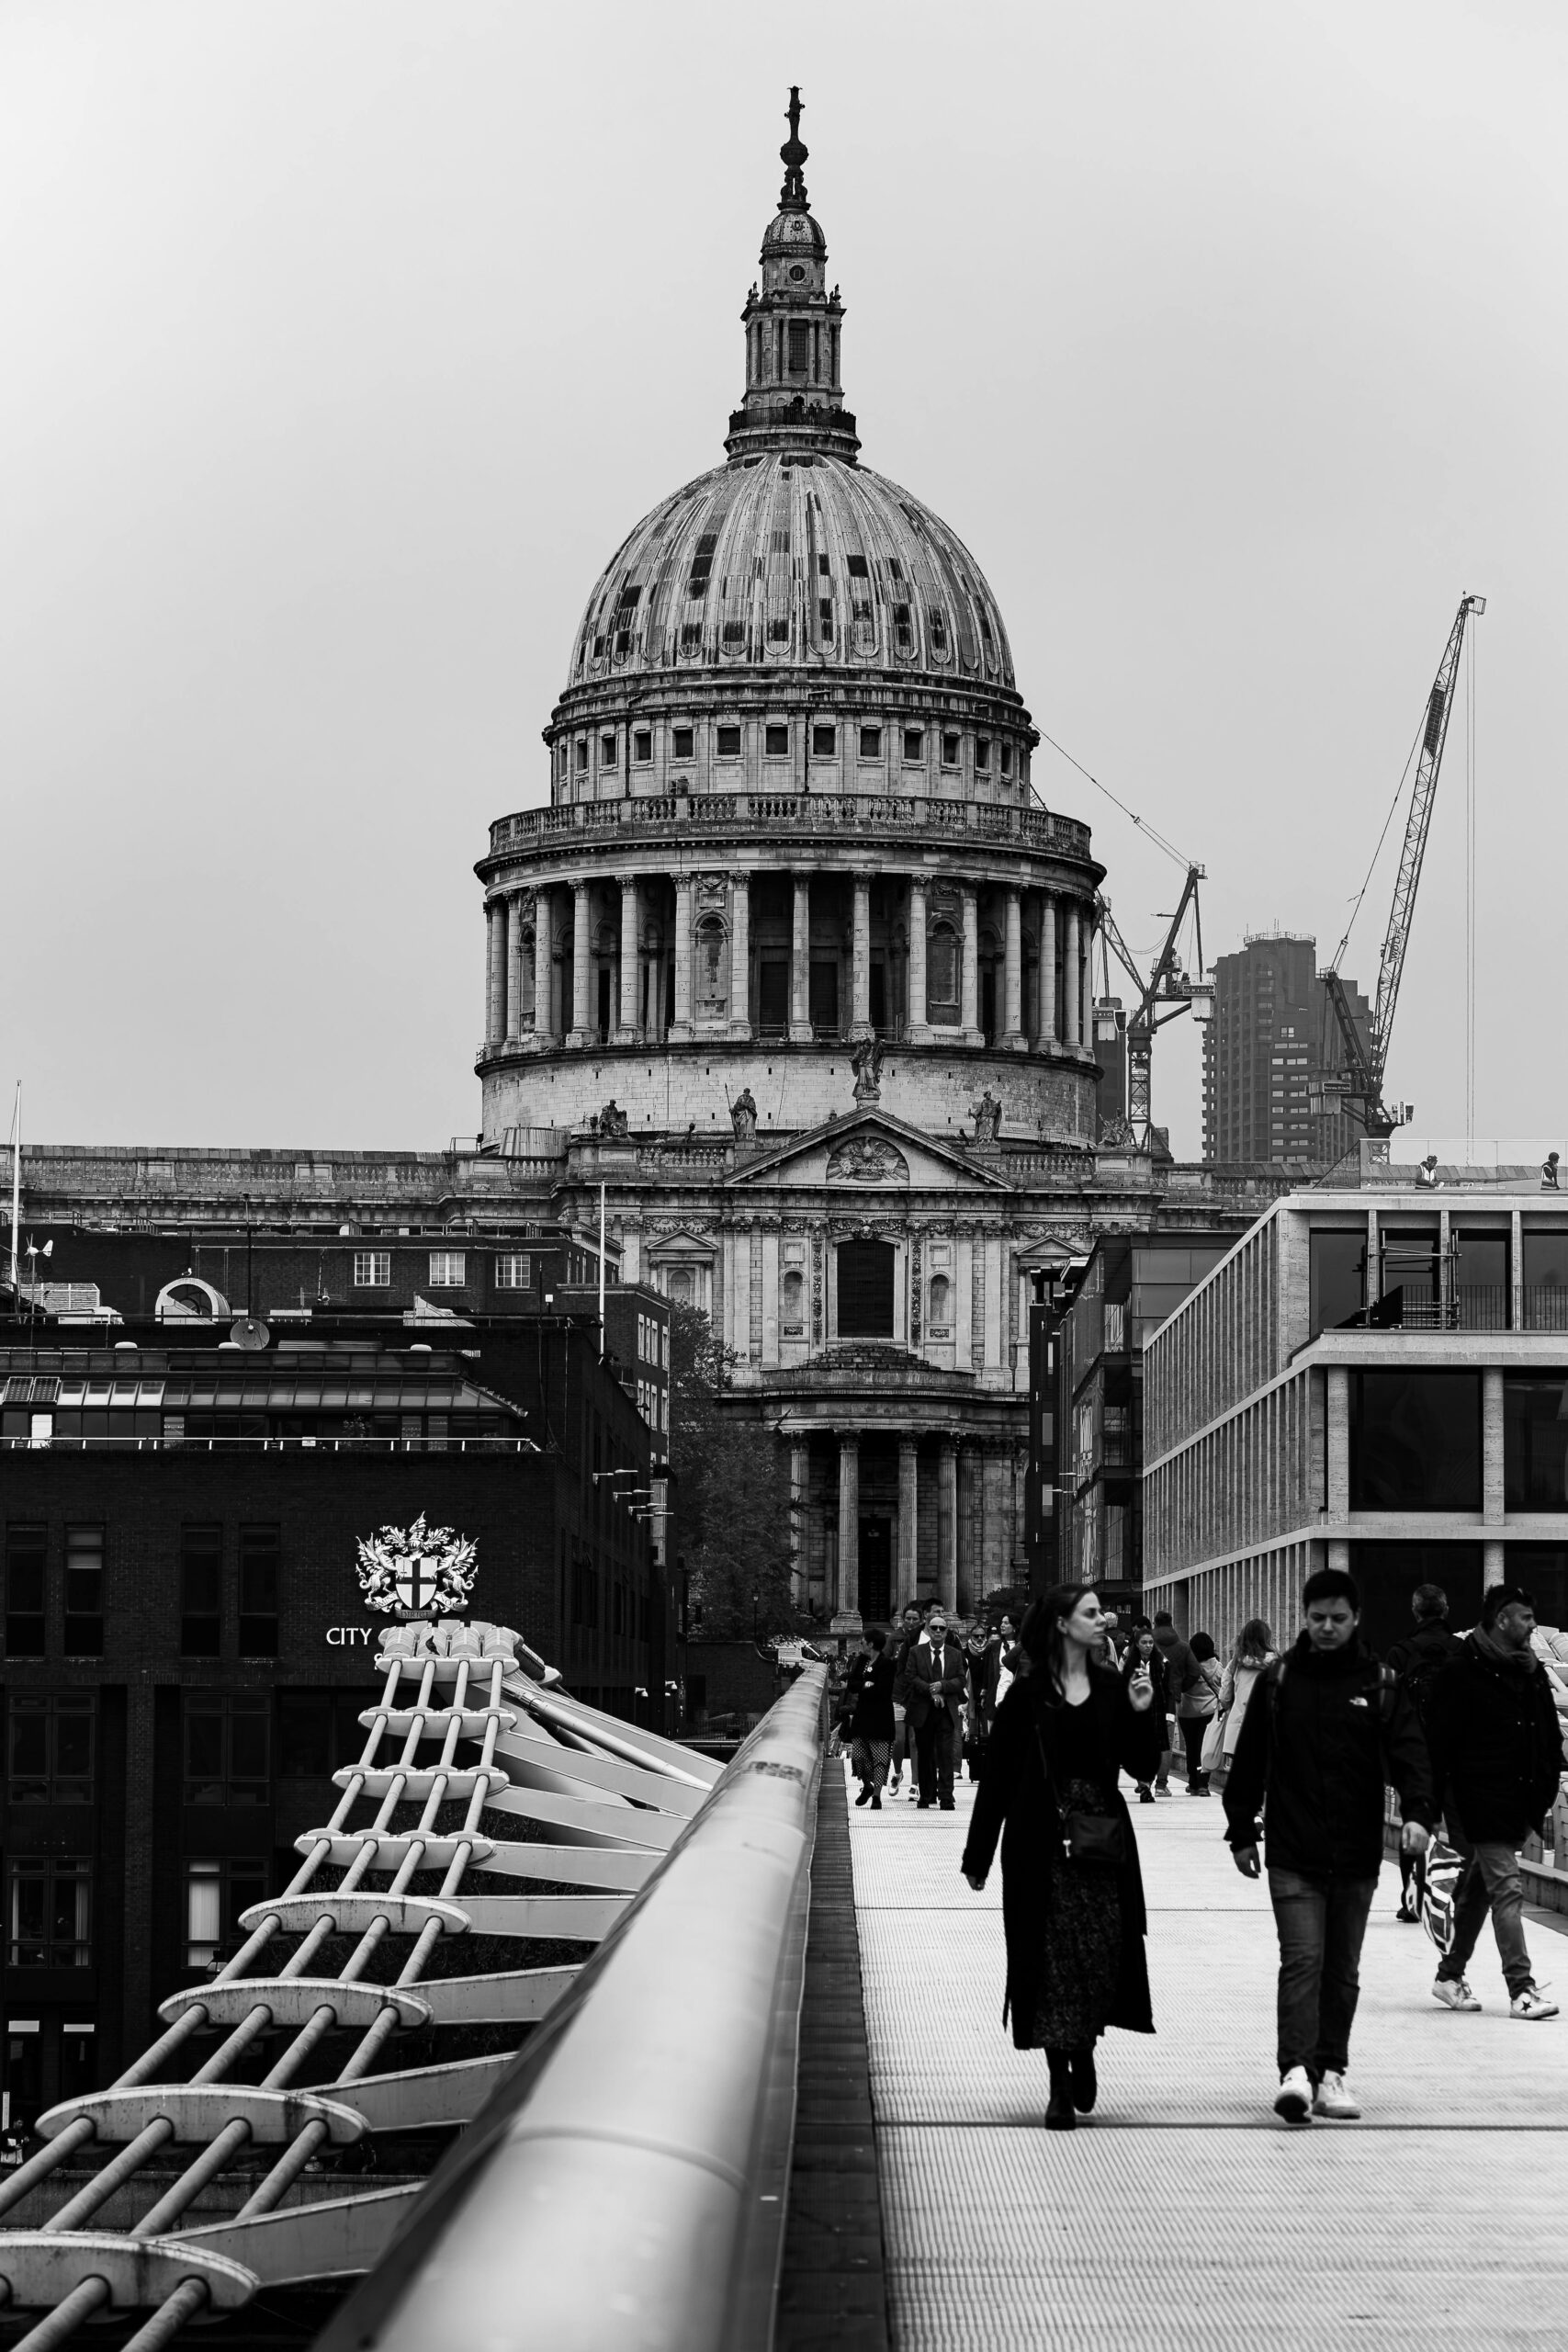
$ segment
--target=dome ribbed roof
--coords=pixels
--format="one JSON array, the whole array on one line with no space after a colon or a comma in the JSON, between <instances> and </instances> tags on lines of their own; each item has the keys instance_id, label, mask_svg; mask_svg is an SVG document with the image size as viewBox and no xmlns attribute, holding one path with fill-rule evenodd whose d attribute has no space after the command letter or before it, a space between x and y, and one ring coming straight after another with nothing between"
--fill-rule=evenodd
<instances>
[{"instance_id":1,"label":"dome ribbed roof","mask_svg":"<svg viewBox=\"0 0 1568 2352\"><path fill-rule=\"evenodd\" d=\"M999 609L973 556L945 523L899 486L865 468L830 456L785 451L717 468L667 498L637 526L600 578L587 606L576 640L570 684L575 687L635 675L735 662L838 672L908 670L948 682L969 679L1009 692L1014 687L1011 656Z\"/></svg>"}]
</instances>

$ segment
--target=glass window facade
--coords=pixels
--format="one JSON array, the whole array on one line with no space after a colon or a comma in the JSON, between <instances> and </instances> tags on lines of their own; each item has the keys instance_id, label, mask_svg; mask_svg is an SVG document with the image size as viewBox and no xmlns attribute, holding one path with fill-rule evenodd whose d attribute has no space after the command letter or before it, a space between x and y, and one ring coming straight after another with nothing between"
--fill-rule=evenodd
<instances>
[{"instance_id":1,"label":"glass window facade","mask_svg":"<svg viewBox=\"0 0 1568 2352\"><path fill-rule=\"evenodd\" d=\"M1504 1374L1505 1466L1505 1509L1512 1512L1568 1510L1568 1373Z\"/></svg>"},{"instance_id":2,"label":"glass window facade","mask_svg":"<svg viewBox=\"0 0 1568 2352\"><path fill-rule=\"evenodd\" d=\"M7 1799L11 1804L92 1804L95 1800L96 1694L88 1692L54 1695L16 1692L10 1696L8 1712Z\"/></svg>"},{"instance_id":3,"label":"glass window facade","mask_svg":"<svg viewBox=\"0 0 1568 2352\"><path fill-rule=\"evenodd\" d=\"M1351 1510L1477 1511L1482 1508L1481 1374L1473 1372L1380 1369L1350 1374L1349 1469Z\"/></svg>"},{"instance_id":4,"label":"glass window facade","mask_svg":"<svg viewBox=\"0 0 1568 2352\"><path fill-rule=\"evenodd\" d=\"M50 1857L14 1860L9 1867L7 1895L7 1959L11 1968L75 1969L92 1966L92 1863L87 1858Z\"/></svg>"},{"instance_id":5,"label":"glass window facade","mask_svg":"<svg viewBox=\"0 0 1568 2352\"><path fill-rule=\"evenodd\" d=\"M1364 1310L1367 1234L1365 1227L1340 1230L1314 1228L1309 1238L1311 1335L1353 1323Z\"/></svg>"}]
</instances>

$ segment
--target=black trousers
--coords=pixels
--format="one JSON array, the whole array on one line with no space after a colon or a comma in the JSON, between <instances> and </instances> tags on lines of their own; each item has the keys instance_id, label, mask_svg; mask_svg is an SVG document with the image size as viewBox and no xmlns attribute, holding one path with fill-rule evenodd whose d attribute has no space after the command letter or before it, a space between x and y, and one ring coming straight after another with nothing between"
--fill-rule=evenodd
<instances>
[{"instance_id":1,"label":"black trousers","mask_svg":"<svg viewBox=\"0 0 1568 2352\"><path fill-rule=\"evenodd\" d=\"M933 1705L915 1732L920 1800L925 1803L950 1802L953 1799L953 1729L946 1709Z\"/></svg>"}]
</instances>

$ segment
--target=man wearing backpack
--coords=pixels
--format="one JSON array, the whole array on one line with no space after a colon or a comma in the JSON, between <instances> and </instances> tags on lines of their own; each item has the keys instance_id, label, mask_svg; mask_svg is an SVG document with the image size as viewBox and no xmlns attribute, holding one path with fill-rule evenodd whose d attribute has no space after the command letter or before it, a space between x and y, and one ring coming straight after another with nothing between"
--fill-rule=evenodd
<instances>
[{"instance_id":1,"label":"man wearing backpack","mask_svg":"<svg viewBox=\"0 0 1568 2352\"><path fill-rule=\"evenodd\" d=\"M1445 1808L1448 1834L1466 1863L1455 1892L1452 1942L1438 1965L1432 1994L1448 2007L1464 2012L1481 2009L1463 1973L1489 1910L1516 2020L1540 2021L1559 2014L1534 1982L1525 1937L1518 1847L1539 1826L1556 1797L1562 1763L1561 1734L1547 1676L1533 1650L1534 1599L1518 1585L1489 1588L1483 1600L1480 1623L1461 1646L1460 1657L1438 1675L1428 1696L1427 1721L1437 1792Z\"/></svg>"},{"instance_id":2,"label":"man wearing backpack","mask_svg":"<svg viewBox=\"0 0 1568 2352\"><path fill-rule=\"evenodd\" d=\"M1197 1662L1188 1643L1177 1633L1169 1611L1156 1611L1153 1622L1153 1638L1166 1665L1166 1688L1170 1696L1172 1706L1179 1709L1182 1698L1190 1692L1201 1679ZM1164 1748L1154 1789L1155 1797L1171 1797L1168 1778L1173 1751L1169 1747Z\"/></svg>"},{"instance_id":3,"label":"man wearing backpack","mask_svg":"<svg viewBox=\"0 0 1568 2352\"><path fill-rule=\"evenodd\" d=\"M1446 1592L1435 1583L1425 1583L1415 1589L1410 1601L1416 1626L1411 1636L1391 1646L1386 1660L1411 1698L1418 1719L1425 1728L1427 1694L1438 1674L1462 1654L1463 1645L1450 1624ZM1426 1880L1426 1858L1402 1850L1400 1856L1401 1896L1396 1917L1403 1922L1419 1924Z\"/></svg>"},{"instance_id":4,"label":"man wearing backpack","mask_svg":"<svg viewBox=\"0 0 1568 2352\"><path fill-rule=\"evenodd\" d=\"M1247 1712L1224 1800L1234 1858L1244 1876L1259 1876L1260 1815L1266 1806L1268 1879L1280 1941L1276 2113L1293 2124L1315 2116L1349 2120L1361 2113L1346 2085L1350 2033L1358 2002L1359 1955L1382 1857L1385 1781L1397 1789L1404 1811L1403 1847L1423 1853L1436 1815L1426 1743L1408 1693L1359 1639L1359 1590L1348 1572L1323 1568L1308 1578L1302 1593L1305 1626L1290 1654L1266 1669Z\"/></svg>"}]
</instances>

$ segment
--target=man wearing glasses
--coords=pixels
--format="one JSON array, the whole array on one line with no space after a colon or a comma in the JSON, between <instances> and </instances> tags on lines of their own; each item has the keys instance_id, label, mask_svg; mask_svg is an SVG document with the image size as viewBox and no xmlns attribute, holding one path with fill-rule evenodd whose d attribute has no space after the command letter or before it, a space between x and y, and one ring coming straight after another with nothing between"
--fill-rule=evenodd
<instances>
[{"instance_id":1,"label":"man wearing glasses","mask_svg":"<svg viewBox=\"0 0 1568 2352\"><path fill-rule=\"evenodd\" d=\"M908 1684L907 1713L915 1731L919 1788L919 1809L930 1809L934 1802L943 1810L954 1810L953 1776L954 1747L961 1723L966 1676L962 1649L952 1636L943 1610L932 1611L923 1635L909 1650L906 1663Z\"/></svg>"}]
</instances>

